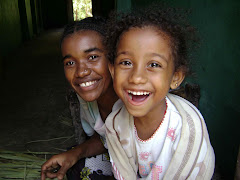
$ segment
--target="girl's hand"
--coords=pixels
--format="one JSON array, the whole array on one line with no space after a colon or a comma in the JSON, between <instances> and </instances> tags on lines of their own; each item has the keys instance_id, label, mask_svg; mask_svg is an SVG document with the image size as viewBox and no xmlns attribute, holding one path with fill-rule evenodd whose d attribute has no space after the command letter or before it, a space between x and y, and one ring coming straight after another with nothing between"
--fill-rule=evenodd
<instances>
[{"instance_id":1,"label":"girl's hand","mask_svg":"<svg viewBox=\"0 0 240 180\"><path fill-rule=\"evenodd\" d=\"M57 178L58 180L62 180L64 177L68 169L69 169L77 162L78 158L78 156L76 152L73 149L66 152L56 155L55 155L52 157L42 165L41 172L41 180L45 180L47 177L50 178Z\"/></svg>"},{"instance_id":2,"label":"girl's hand","mask_svg":"<svg viewBox=\"0 0 240 180\"><path fill-rule=\"evenodd\" d=\"M41 180L45 180L47 176L47 178L58 178L58 180L62 180L64 177L68 169L69 169L80 159L84 157L89 157L107 152L107 151L103 145L99 134L95 133L90 139L70 150L57 155L55 155L52 157L42 165L41 172Z\"/></svg>"}]
</instances>

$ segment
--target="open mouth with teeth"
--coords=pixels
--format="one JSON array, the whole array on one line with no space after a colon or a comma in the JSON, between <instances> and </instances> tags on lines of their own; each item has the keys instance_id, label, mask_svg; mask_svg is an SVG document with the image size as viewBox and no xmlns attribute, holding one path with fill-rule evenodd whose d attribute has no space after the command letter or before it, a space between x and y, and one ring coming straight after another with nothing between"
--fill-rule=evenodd
<instances>
[{"instance_id":1,"label":"open mouth with teeth","mask_svg":"<svg viewBox=\"0 0 240 180\"><path fill-rule=\"evenodd\" d=\"M98 81L94 80L96 81L92 81L84 82L78 85L81 87L88 87L96 83Z\"/></svg>"},{"instance_id":2,"label":"open mouth with teeth","mask_svg":"<svg viewBox=\"0 0 240 180\"><path fill-rule=\"evenodd\" d=\"M130 99L134 102L142 102L148 98L151 93L146 91L134 91L128 90L127 92Z\"/></svg>"}]
</instances>

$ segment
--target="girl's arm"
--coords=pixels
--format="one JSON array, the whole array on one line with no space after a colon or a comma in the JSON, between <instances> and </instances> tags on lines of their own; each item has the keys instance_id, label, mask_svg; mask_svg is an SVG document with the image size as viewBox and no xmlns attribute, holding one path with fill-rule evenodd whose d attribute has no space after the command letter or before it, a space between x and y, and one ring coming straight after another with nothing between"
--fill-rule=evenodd
<instances>
[{"instance_id":1,"label":"girl's arm","mask_svg":"<svg viewBox=\"0 0 240 180\"><path fill-rule=\"evenodd\" d=\"M51 178L57 178L61 180L63 179L68 169L70 169L78 160L82 158L89 157L107 152L107 151L102 142L100 138L100 135L95 132L95 134L88 140L72 149L57 155L52 156L51 158L42 165L41 174L41 180L45 180L46 177ZM52 172L54 168L60 168L56 173Z\"/></svg>"}]
</instances>

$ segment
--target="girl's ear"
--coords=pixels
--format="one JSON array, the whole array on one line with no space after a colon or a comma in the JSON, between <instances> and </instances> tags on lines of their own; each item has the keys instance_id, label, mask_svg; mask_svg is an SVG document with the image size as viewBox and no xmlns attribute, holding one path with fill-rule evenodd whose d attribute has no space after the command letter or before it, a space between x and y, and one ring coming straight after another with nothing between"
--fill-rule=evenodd
<instances>
[{"instance_id":1,"label":"girl's ear","mask_svg":"<svg viewBox=\"0 0 240 180\"><path fill-rule=\"evenodd\" d=\"M110 63L108 63L108 66L112 79L114 79L114 65Z\"/></svg>"},{"instance_id":2,"label":"girl's ear","mask_svg":"<svg viewBox=\"0 0 240 180\"><path fill-rule=\"evenodd\" d=\"M174 73L171 84L170 83L170 88L173 89L175 89L180 86L180 85L183 81L185 77L185 72L184 74L183 70L180 69Z\"/></svg>"}]
</instances>

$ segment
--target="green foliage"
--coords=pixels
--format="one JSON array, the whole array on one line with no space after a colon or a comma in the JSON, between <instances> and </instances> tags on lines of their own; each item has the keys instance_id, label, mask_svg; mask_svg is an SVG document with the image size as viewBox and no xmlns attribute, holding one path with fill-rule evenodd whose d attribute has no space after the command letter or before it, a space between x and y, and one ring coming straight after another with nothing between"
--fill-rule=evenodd
<instances>
[{"instance_id":1,"label":"green foliage","mask_svg":"<svg viewBox=\"0 0 240 180\"><path fill-rule=\"evenodd\" d=\"M91 17L92 15L92 4L91 0L74 0L72 1L73 3L73 8L74 20L79 20L83 19L87 17Z\"/></svg>"}]
</instances>

